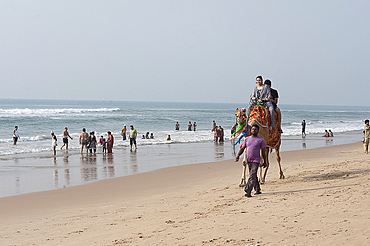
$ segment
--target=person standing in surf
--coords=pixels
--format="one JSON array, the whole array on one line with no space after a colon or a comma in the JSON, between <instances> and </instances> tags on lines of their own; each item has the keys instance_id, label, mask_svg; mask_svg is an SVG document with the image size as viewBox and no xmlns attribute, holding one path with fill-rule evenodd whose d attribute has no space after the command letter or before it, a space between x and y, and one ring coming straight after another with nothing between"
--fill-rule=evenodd
<instances>
[{"instance_id":1,"label":"person standing in surf","mask_svg":"<svg viewBox=\"0 0 370 246\"><path fill-rule=\"evenodd\" d=\"M18 126L15 126L15 129L13 131L13 145L17 145L16 144L18 140L19 138L20 140L20 137L18 131Z\"/></svg>"},{"instance_id":2,"label":"person standing in surf","mask_svg":"<svg viewBox=\"0 0 370 246\"><path fill-rule=\"evenodd\" d=\"M121 133L123 140L124 142L126 139L126 135L127 129L125 124L124 126Z\"/></svg>"},{"instance_id":3,"label":"person standing in surf","mask_svg":"<svg viewBox=\"0 0 370 246\"><path fill-rule=\"evenodd\" d=\"M88 142L88 138L89 136L87 132L86 134L86 129L84 128L81 130L84 131L80 134L79 141L80 145L81 143L81 153L82 155L83 151L84 146L86 149L86 153L88 153L88 147L87 149Z\"/></svg>"},{"instance_id":4,"label":"person standing in surf","mask_svg":"<svg viewBox=\"0 0 370 246\"><path fill-rule=\"evenodd\" d=\"M64 146L66 146L66 150L68 150L68 137L71 138L72 141L74 139L69 135L68 130L67 126L66 128L65 126L65 131L63 133L63 144L60 149L62 150Z\"/></svg>"},{"instance_id":5,"label":"person standing in surf","mask_svg":"<svg viewBox=\"0 0 370 246\"><path fill-rule=\"evenodd\" d=\"M53 131L51 131L52 141L52 147L54 154L55 156L56 154L57 140L57 138Z\"/></svg>"}]
</instances>

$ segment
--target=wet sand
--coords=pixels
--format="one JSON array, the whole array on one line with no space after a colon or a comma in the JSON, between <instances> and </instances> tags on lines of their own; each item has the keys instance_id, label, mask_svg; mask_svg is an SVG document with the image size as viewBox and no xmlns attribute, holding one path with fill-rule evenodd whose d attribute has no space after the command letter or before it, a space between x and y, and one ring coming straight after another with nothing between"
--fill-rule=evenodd
<instances>
[{"instance_id":1,"label":"wet sand","mask_svg":"<svg viewBox=\"0 0 370 246\"><path fill-rule=\"evenodd\" d=\"M113 151L113 155L103 155L100 147L95 154L86 154L80 155L79 150L73 149L68 151L64 150L63 151L57 150L57 155L55 159L50 151L44 152L12 155L0 157L0 197L10 196L42 191L52 190L79 185L82 185L98 181L117 177L121 177L155 170L163 168L192 164L210 162L216 162L231 159L235 157L235 151L238 151L239 145L233 148L229 140L223 143L204 142L194 143L148 145L138 146L138 152L130 152L129 147L125 146L116 145ZM354 142L358 141L361 134L353 132L354 133L340 134L333 138L322 138L321 135L309 135L303 139L301 136L289 137L283 137L282 151L317 148L325 146L330 146Z\"/></svg>"},{"instance_id":2,"label":"wet sand","mask_svg":"<svg viewBox=\"0 0 370 246\"><path fill-rule=\"evenodd\" d=\"M285 176L285 180L278 180L278 168L273 155L266 182L262 187L262 194L251 198L246 198L242 189L238 187L241 171L241 162L236 163L232 160L172 167L134 175L99 181L89 184L50 191L0 198L0 245L209 245L248 245L252 244L273 245L370 245L370 213L368 209L370 205L370 166L369 155L363 154L362 143L358 143L299 151L287 151L282 153L282 163Z\"/></svg>"}]
</instances>

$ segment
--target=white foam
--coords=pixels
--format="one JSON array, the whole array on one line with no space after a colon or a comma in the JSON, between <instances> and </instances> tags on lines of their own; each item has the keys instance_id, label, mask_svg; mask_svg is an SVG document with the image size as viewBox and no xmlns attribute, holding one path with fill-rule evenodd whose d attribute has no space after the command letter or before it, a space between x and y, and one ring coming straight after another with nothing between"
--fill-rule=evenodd
<instances>
[{"instance_id":1,"label":"white foam","mask_svg":"<svg viewBox=\"0 0 370 246\"><path fill-rule=\"evenodd\" d=\"M46 116L54 116L72 114L90 113L99 112L97 113L106 112L111 112L120 111L120 108L72 108L52 109L48 108L40 109L35 109L25 108L23 109L18 108L14 109L0 109L0 117L19 116L35 117L35 116L39 117L41 116L45 117Z\"/></svg>"}]
</instances>

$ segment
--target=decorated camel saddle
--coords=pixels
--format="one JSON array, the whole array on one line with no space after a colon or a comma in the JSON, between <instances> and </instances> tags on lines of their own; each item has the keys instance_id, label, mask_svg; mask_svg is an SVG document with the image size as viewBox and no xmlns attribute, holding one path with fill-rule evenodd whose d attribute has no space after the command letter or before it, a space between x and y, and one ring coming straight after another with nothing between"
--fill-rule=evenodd
<instances>
[{"instance_id":1,"label":"decorated camel saddle","mask_svg":"<svg viewBox=\"0 0 370 246\"><path fill-rule=\"evenodd\" d=\"M257 104L251 108L251 114L250 112L248 123L246 121L246 111L245 107L239 110L237 107L235 115L238 124L238 128L236 130L231 136L230 140L239 138L233 145L239 144L242 138L250 135L250 127L255 124L258 124L260 127L265 129L264 132L268 132L268 137L266 143L267 147L274 148L280 141L281 134L279 132L277 127L272 127L272 129L269 129L270 123L270 118L269 111L267 107L261 104ZM278 122L277 114L274 114L275 122L275 126L277 126L277 120Z\"/></svg>"}]
</instances>

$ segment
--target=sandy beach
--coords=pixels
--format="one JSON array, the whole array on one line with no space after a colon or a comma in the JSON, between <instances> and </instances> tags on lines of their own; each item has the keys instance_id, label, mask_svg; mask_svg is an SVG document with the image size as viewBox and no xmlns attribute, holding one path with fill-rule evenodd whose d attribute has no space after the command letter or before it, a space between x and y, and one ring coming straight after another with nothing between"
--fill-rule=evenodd
<instances>
[{"instance_id":1,"label":"sandy beach","mask_svg":"<svg viewBox=\"0 0 370 246\"><path fill-rule=\"evenodd\" d=\"M282 166L286 178L280 181L274 152L266 182L262 187L262 194L251 198L246 198L242 189L238 187L242 166L232 160L172 167L134 175L99 181L94 183L55 190L1 198L0 203L0 245L7 245L370 245L370 213L368 209L370 205L370 166L369 155L363 154L362 143L358 143L304 150L282 152Z\"/></svg>"}]
</instances>

